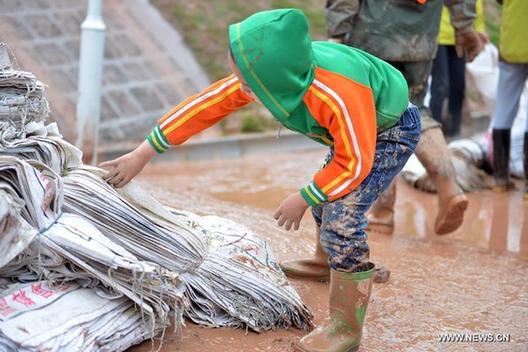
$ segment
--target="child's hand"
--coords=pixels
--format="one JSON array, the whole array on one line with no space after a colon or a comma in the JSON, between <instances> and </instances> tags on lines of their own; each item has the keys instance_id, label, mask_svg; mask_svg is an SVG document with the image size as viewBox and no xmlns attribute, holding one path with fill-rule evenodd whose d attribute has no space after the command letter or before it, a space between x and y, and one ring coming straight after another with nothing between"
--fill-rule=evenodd
<instances>
[{"instance_id":1,"label":"child's hand","mask_svg":"<svg viewBox=\"0 0 528 352\"><path fill-rule=\"evenodd\" d=\"M301 195L299 191L290 195L282 202L277 210L274 215L274 217L278 222L279 227L284 225L286 230L290 230L293 223L294 227L294 230L298 230L303 215L309 205L308 204Z\"/></svg>"},{"instance_id":2,"label":"child's hand","mask_svg":"<svg viewBox=\"0 0 528 352\"><path fill-rule=\"evenodd\" d=\"M101 163L99 166L102 168L107 168L109 171L103 178L110 184L118 188L123 187L139 173L150 159L155 155L155 151L146 140L145 142L133 151L113 160Z\"/></svg>"}]
</instances>

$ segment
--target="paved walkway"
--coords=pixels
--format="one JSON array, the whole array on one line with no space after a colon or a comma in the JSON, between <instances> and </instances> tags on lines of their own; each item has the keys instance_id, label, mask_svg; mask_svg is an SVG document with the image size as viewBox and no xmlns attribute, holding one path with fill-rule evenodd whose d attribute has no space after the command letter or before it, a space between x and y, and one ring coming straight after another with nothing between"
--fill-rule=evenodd
<instances>
[{"instance_id":1,"label":"paved walkway","mask_svg":"<svg viewBox=\"0 0 528 352\"><path fill-rule=\"evenodd\" d=\"M143 138L157 119L179 101L207 85L208 78L183 42L181 37L147 0L113 0L104 2L103 16L107 27L107 36L103 77L103 86L101 138L104 143ZM75 107L77 95L80 26L86 15L87 2L68 0L0 0L0 40L8 43L17 58L20 67L34 73L49 86L47 91L52 110L52 119L60 122L61 130L70 141L75 139Z\"/></svg>"}]
</instances>

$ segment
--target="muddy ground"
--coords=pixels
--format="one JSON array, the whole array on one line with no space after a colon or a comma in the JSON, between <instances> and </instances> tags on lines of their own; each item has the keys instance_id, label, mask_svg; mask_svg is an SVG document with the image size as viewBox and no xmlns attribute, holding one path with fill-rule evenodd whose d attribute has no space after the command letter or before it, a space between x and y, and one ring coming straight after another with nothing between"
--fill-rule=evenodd
<instances>
[{"instance_id":1,"label":"muddy ground","mask_svg":"<svg viewBox=\"0 0 528 352\"><path fill-rule=\"evenodd\" d=\"M528 202L524 202L521 191L500 195L485 191L469 195L470 204L463 227L453 234L440 237L433 234L432 227L437 208L435 195L418 192L399 179L396 209L396 230L393 236L370 234L371 257L374 262L385 264L393 273L387 284L375 284L367 314L361 351L528 351ZM275 225L272 214L282 199L306 183L317 169L324 156L320 151L290 155L253 156L238 160L191 163L156 164L148 167L137 180L163 202L173 207L200 213L224 216L248 226L270 243L279 260L299 257L313 251L313 221L307 212L299 232L286 232ZM166 337L162 351L216 352L221 351L293 351L292 343L306 333L296 329L258 334L243 330L202 328L189 322L181 338ZM316 325L324 322L327 317L328 284L291 280L313 312ZM510 342L501 343L455 342L439 342L438 335L444 333L509 334ZM150 351L152 344L148 341L130 351L137 352Z\"/></svg>"}]
</instances>

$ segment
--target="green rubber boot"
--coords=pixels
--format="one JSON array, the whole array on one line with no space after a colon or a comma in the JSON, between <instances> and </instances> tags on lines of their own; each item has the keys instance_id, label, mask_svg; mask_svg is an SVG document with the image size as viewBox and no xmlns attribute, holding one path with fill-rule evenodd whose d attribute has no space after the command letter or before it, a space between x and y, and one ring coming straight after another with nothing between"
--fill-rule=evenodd
<instances>
[{"instance_id":1,"label":"green rubber boot","mask_svg":"<svg viewBox=\"0 0 528 352\"><path fill-rule=\"evenodd\" d=\"M356 351L360 345L362 333L362 329L370 296L375 265L369 262L367 271L351 273L330 270L330 287L329 302L330 324L316 329L312 332L301 339L295 346L297 351L306 352L347 352Z\"/></svg>"}]
</instances>

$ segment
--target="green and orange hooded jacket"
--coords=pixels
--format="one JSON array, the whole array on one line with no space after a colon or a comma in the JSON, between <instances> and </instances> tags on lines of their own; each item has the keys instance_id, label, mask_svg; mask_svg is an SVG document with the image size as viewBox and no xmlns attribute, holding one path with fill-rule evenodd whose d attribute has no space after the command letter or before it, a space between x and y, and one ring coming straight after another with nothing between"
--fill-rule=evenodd
<instances>
[{"instance_id":1,"label":"green and orange hooded jacket","mask_svg":"<svg viewBox=\"0 0 528 352\"><path fill-rule=\"evenodd\" d=\"M282 125L334 149L334 159L316 174L311 182L300 190L303 197L311 206L341 198L359 185L368 175L372 167L376 143L377 133L396 124L408 105L408 88L402 74L390 65L363 51L340 44L311 40L307 19L301 11L294 9L282 9L256 13L245 20L229 27L230 49L234 59L245 80L260 101ZM244 93L236 76L230 75L182 102L161 118L148 137L150 143L160 154L172 145L181 144L195 134L214 124L231 113L254 101L251 97Z\"/></svg>"}]
</instances>

